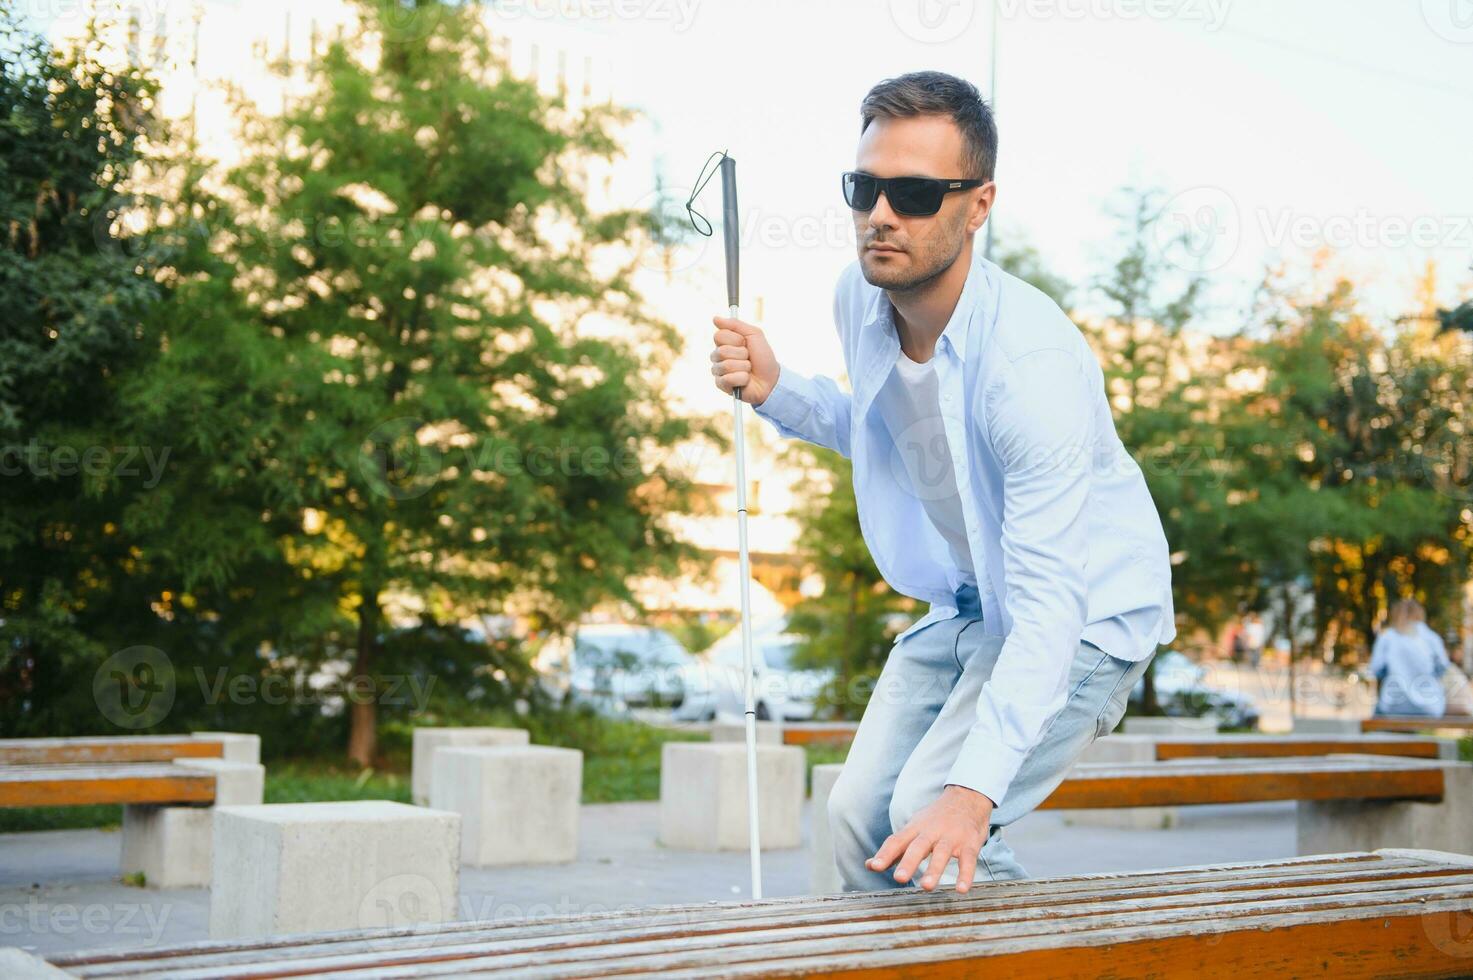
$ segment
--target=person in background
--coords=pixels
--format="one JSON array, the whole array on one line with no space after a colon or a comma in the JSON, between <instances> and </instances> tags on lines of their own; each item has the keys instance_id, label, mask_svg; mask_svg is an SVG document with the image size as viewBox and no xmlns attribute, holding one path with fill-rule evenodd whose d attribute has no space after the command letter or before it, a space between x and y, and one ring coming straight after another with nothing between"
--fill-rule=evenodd
<instances>
[{"instance_id":1,"label":"person in background","mask_svg":"<svg viewBox=\"0 0 1473 980\"><path fill-rule=\"evenodd\" d=\"M1267 635L1266 627L1260 615L1256 612L1251 612L1245 621L1242 631L1244 655L1246 664L1251 667L1256 668L1260 666L1261 658L1266 643Z\"/></svg>"},{"instance_id":2,"label":"person in background","mask_svg":"<svg viewBox=\"0 0 1473 980\"><path fill-rule=\"evenodd\" d=\"M1388 626L1379 633L1373 647L1370 667L1379 684L1379 694L1375 711L1377 715L1440 717L1445 713L1446 701L1440 678L1450 664L1442 644L1429 642L1424 632L1430 633L1423 620L1425 614L1420 604L1412 599L1402 599L1391 607Z\"/></svg>"}]
</instances>

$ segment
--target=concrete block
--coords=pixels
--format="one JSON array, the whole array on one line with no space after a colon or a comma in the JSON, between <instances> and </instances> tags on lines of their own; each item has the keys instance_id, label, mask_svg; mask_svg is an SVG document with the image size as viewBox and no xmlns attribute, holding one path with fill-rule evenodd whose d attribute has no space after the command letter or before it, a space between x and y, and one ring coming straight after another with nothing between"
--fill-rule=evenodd
<instances>
[{"instance_id":1,"label":"concrete block","mask_svg":"<svg viewBox=\"0 0 1473 980\"><path fill-rule=\"evenodd\" d=\"M745 721L730 722L716 721L710 725L710 741L715 742L737 742L745 744ZM756 740L758 744L783 745L783 726L781 722L773 721L756 721Z\"/></svg>"},{"instance_id":2,"label":"concrete block","mask_svg":"<svg viewBox=\"0 0 1473 980\"><path fill-rule=\"evenodd\" d=\"M221 758L226 761L255 764L260 762L260 736L253 734L222 732L193 732L193 737L197 739L221 742L223 750Z\"/></svg>"},{"instance_id":3,"label":"concrete block","mask_svg":"<svg viewBox=\"0 0 1473 980\"><path fill-rule=\"evenodd\" d=\"M125 805L123 813L121 852L121 869L124 875L142 875L145 886L161 888L204 887L210 885L213 817L216 808L193 806ZM211 772L216 780L216 805L260 805L263 796L264 770L260 764L213 759L190 759L175 760L174 766Z\"/></svg>"},{"instance_id":4,"label":"concrete block","mask_svg":"<svg viewBox=\"0 0 1473 980\"><path fill-rule=\"evenodd\" d=\"M1439 762L1445 773L1444 799L1438 803L1369 801L1299 801L1296 814L1297 850L1300 855L1373 850L1384 848L1417 848L1473 856L1473 763Z\"/></svg>"},{"instance_id":5,"label":"concrete block","mask_svg":"<svg viewBox=\"0 0 1473 980\"><path fill-rule=\"evenodd\" d=\"M443 747L467 747L529 744L529 732L524 729L489 727L417 727L413 731L411 785L412 801L417 805L429 805L434 768L433 759L436 750Z\"/></svg>"},{"instance_id":6,"label":"concrete block","mask_svg":"<svg viewBox=\"0 0 1473 980\"><path fill-rule=\"evenodd\" d=\"M209 931L211 938L227 939L396 925L436 923L454 919L457 905L460 815L386 801L337 802L219 807L215 811Z\"/></svg>"},{"instance_id":7,"label":"concrete block","mask_svg":"<svg viewBox=\"0 0 1473 980\"><path fill-rule=\"evenodd\" d=\"M746 746L740 743L666 742L662 750L659 840L666 847L698 851L745 850L748 846ZM790 848L801 846L801 815L804 798L806 753L796 746L758 745L757 754L760 845L763 849Z\"/></svg>"},{"instance_id":8,"label":"concrete block","mask_svg":"<svg viewBox=\"0 0 1473 980\"><path fill-rule=\"evenodd\" d=\"M16 947L0 948L0 976L10 980L72 980L73 974L67 973L45 961L38 956Z\"/></svg>"},{"instance_id":9,"label":"concrete block","mask_svg":"<svg viewBox=\"0 0 1473 980\"><path fill-rule=\"evenodd\" d=\"M832 834L828 816L828 800L833 787L842 769L842 764L822 764L812 767L812 801L810 829L810 893L817 895L836 893L843 891L842 881L835 863Z\"/></svg>"},{"instance_id":10,"label":"concrete block","mask_svg":"<svg viewBox=\"0 0 1473 980\"><path fill-rule=\"evenodd\" d=\"M1124 719L1121 731L1125 734L1134 735L1191 735L1214 734L1218 731L1219 719L1211 714L1198 718L1178 717L1129 716Z\"/></svg>"},{"instance_id":11,"label":"concrete block","mask_svg":"<svg viewBox=\"0 0 1473 980\"><path fill-rule=\"evenodd\" d=\"M430 805L437 810L454 812L462 816L460 861L474 867L572 862L577 856L583 753L572 749L526 745L493 747L441 748L435 751Z\"/></svg>"},{"instance_id":12,"label":"concrete block","mask_svg":"<svg viewBox=\"0 0 1473 980\"><path fill-rule=\"evenodd\" d=\"M1361 735L1360 720L1351 718L1311 718L1296 716L1292 719L1292 730L1294 734L1327 735Z\"/></svg>"},{"instance_id":13,"label":"concrete block","mask_svg":"<svg viewBox=\"0 0 1473 980\"><path fill-rule=\"evenodd\" d=\"M1138 830L1153 830L1168 829L1180 824L1180 810L1175 807L1130 807L1126 808L1064 810L1058 811L1066 825ZM1144 734L1114 734L1097 739L1085 750L1079 761L1091 763L1150 763L1156 761L1156 745L1159 736ZM1187 721L1198 721L1198 719L1180 719ZM1161 719L1141 719L1153 721Z\"/></svg>"}]
</instances>

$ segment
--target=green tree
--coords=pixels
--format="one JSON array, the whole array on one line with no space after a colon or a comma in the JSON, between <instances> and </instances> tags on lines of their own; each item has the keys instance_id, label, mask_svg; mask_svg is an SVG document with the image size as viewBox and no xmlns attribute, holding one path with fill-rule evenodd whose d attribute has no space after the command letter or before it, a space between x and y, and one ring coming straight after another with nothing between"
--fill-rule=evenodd
<instances>
[{"instance_id":1,"label":"green tree","mask_svg":"<svg viewBox=\"0 0 1473 980\"><path fill-rule=\"evenodd\" d=\"M135 260L130 233L115 222L151 134L157 134L153 82L138 70L105 65L99 56L101 25L94 22L75 46L59 51L21 29L15 4L0 2L0 306L0 486L0 704L0 730L14 732L96 725L89 673L108 651L106 636L127 635L149 619L143 591L128 572L132 544L119 530L126 510L147 493L148 468L140 457L145 447L119 440L118 376L146 363L154 351L139 333L139 317L159 295L146 261Z\"/></svg>"},{"instance_id":2,"label":"green tree","mask_svg":"<svg viewBox=\"0 0 1473 980\"><path fill-rule=\"evenodd\" d=\"M304 93L269 117L242 106L244 159L227 177L230 224L212 228L212 250L237 273L219 307L243 306L254 328L240 348L270 382L273 401L258 417L242 420L253 436L248 460L275 505L266 516L299 580L293 612L319 623L346 616L352 627L316 655L340 651L352 661L349 757L367 766L375 754L378 701L396 670L391 610L431 625L504 609L514 596L543 623L562 623L606 596L626 596L630 573L671 566L680 551L660 518L683 501L683 485L652 455L693 433L658 395L677 343L674 332L650 314L632 285L635 240L648 217L632 211L600 213L588 206L585 170L615 155L622 110L601 106L577 112L511 75L495 54L476 5L364 2L362 26L293 70Z\"/></svg>"}]
</instances>

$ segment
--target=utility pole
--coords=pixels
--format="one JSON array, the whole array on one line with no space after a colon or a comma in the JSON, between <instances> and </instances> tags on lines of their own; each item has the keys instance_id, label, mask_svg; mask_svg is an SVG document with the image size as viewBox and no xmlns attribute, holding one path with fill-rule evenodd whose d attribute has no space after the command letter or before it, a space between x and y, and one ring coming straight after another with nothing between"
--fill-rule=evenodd
<instances>
[{"instance_id":1,"label":"utility pole","mask_svg":"<svg viewBox=\"0 0 1473 980\"><path fill-rule=\"evenodd\" d=\"M994 115L994 124L996 124L997 91L998 29L998 0L992 0L991 7L990 52L990 75L988 99ZM985 226L984 258L991 260L993 248L993 217L990 213Z\"/></svg>"}]
</instances>

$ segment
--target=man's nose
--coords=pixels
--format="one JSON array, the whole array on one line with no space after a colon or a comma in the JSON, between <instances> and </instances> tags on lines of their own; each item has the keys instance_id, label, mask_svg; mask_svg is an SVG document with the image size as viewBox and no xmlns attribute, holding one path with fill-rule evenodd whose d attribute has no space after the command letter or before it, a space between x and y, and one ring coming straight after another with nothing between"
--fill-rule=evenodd
<instances>
[{"instance_id":1,"label":"man's nose","mask_svg":"<svg viewBox=\"0 0 1473 980\"><path fill-rule=\"evenodd\" d=\"M891 208L886 194L882 191L878 195L874 206L869 213L868 222L871 228L882 229L893 229L898 227L898 217Z\"/></svg>"}]
</instances>

